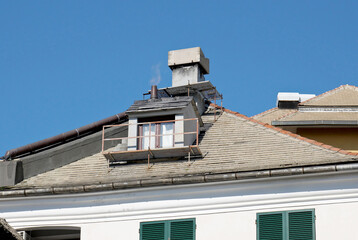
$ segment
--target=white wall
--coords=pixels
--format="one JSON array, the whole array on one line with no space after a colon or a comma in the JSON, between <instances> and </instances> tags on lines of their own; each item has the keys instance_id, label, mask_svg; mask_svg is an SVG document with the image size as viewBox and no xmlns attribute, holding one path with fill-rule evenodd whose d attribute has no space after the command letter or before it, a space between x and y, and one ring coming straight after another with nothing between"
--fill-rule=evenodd
<instances>
[{"instance_id":1,"label":"white wall","mask_svg":"<svg viewBox=\"0 0 358 240\"><path fill-rule=\"evenodd\" d=\"M358 233L356 226L358 219L358 173L352 173L312 176L285 177L245 181L235 181L220 183L195 184L184 186L174 186L143 188L139 190L128 190L70 195L62 195L42 197L32 197L8 199L0 199L0 217L6 218L11 225L18 229L46 226L81 226L81 239L123 239L130 240L139 239L139 222L196 217L197 226L196 235L196 240L241 239L256 239L256 228L255 221L257 213L274 211L308 209L314 208L316 215L316 240L342 239L347 240L358 239Z\"/></svg>"}]
</instances>

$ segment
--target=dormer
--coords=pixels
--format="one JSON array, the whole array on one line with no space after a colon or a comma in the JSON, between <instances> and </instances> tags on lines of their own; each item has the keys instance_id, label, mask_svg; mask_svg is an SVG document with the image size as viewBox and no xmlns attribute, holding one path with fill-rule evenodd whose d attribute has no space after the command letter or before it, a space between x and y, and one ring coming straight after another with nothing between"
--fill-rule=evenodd
<instances>
[{"instance_id":1,"label":"dormer","mask_svg":"<svg viewBox=\"0 0 358 240\"><path fill-rule=\"evenodd\" d=\"M196 104L191 96L179 96L175 97L171 97L136 101L126 112L129 118L128 141L128 150L136 150L164 148L182 147L191 145L195 142L197 127L200 117Z\"/></svg>"},{"instance_id":2,"label":"dormer","mask_svg":"<svg viewBox=\"0 0 358 240\"><path fill-rule=\"evenodd\" d=\"M110 162L126 163L133 160L148 160L152 159L175 158L181 158L186 156L201 155L198 143L199 130L202 125L202 121L198 109L192 96L186 96L166 97L158 98L156 86L151 88L153 93L151 99L135 101L126 112L129 120L128 123L109 127L121 127L126 126L128 130L127 137L106 139L105 140L121 142L115 147L107 150L103 153Z\"/></svg>"},{"instance_id":3,"label":"dormer","mask_svg":"<svg viewBox=\"0 0 358 240\"><path fill-rule=\"evenodd\" d=\"M193 48L170 51L168 54L168 65L172 71L172 86L170 87L159 89L155 86L144 95L151 95L150 99L136 101L130 106L126 112L128 116L128 123L117 126L107 126L110 127L121 127L125 126L128 131L127 137L105 139L105 129L103 134L102 151L105 157L111 162L126 163L133 160L144 160L148 159L148 164L150 159L179 159L186 156L201 155L199 147L199 135L200 127L203 127L201 116L207 108L209 101L215 101L223 98L209 80L205 80L204 75L209 73L209 59L205 58L201 48ZM104 146L109 141L112 147ZM120 142L117 145L112 142L114 141Z\"/></svg>"}]
</instances>

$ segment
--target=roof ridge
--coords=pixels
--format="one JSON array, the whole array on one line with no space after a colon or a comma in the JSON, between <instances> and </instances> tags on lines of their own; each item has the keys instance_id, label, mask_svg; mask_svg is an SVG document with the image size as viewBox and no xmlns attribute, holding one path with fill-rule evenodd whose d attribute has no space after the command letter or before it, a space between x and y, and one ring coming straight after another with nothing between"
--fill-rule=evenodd
<instances>
[{"instance_id":1,"label":"roof ridge","mask_svg":"<svg viewBox=\"0 0 358 240\"><path fill-rule=\"evenodd\" d=\"M274 108L269 109L265 111L252 116L250 117L253 118L258 117L273 111L278 109L278 107L274 107Z\"/></svg>"},{"instance_id":2,"label":"roof ridge","mask_svg":"<svg viewBox=\"0 0 358 240\"><path fill-rule=\"evenodd\" d=\"M291 115L297 114L298 112L298 110L296 109L294 110L293 110L283 115L275 120L276 121L283 119Z\"/></svg>"},{"instance_id":3,"label":"roof ridge","mask_svg":"<svg viewBox=\"0 0 358 240\"><path fill-rule=\"evenodd\" d=\"M313 101L319 99L328 94L330 94L346 87L351 87L357 90L358 90L358 87L357 87L353 85L345 84L347 85L341 85L338 87L331 90L325 92L312 98L308 99L305 101L299 103L300 106L305 104L308 103L313 100Z\"/></svg>"},{"instance_id":4,"label":"roof ridge","mask_svg":"<svg viewBox=\"0 0 358 240\"><path fill-rule=\"evenodd\" d=\"M341 154L354 156L358 156L358 153L356 153L350 152L340 148L336 148L336 147L319 142L293 133L271 125L252 118L231 110L225 108L212 103L210 105L217 108L221 108L223 111L234 115L238 117L244 118L244 119L263 126L289 136L297 139L311 144L325 149L337 152Z\"/></svg>"}]
</instances>

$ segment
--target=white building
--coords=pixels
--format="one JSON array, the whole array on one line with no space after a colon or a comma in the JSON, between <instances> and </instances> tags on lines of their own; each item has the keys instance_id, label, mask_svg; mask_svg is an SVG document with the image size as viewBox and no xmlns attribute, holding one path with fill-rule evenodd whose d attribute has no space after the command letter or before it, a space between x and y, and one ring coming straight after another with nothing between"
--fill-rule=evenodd
<instances>
[{"instance_id":1,"label":"white building","mask_svg":"<svg viewBox=\"0 0 358 240\"><path fill-rule=\"evenodd\" d=\"M303 240L358 239L358 232L354 229L358 218L358 173L357 154L323 144L280 129L210 103L222 97L209 81L205 81L203 75L209 73L209 62L199 48L169 52L169 65L173 71L173 87L151 91L153 99L137 101L126 112L85 127L40 142L7 152L4 160L0 164L0 216L18 231L25 231L29 239L70 239L183 240L254 239L265 240L288 239ZM102 133L102 125L117 125L105 127Z\"/></svg>"}]
</instances>

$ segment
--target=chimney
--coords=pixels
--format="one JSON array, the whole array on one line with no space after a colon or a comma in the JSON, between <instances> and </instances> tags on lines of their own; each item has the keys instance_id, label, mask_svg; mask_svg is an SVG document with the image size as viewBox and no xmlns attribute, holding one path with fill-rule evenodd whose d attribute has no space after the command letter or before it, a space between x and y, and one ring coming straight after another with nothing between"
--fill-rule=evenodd
<instances>
[{"instance_id":1,"label":"chimney","mask_svg":"<svg viewBox=\"0 0 358 240\"><path fill-rule=\"evenodd\" d=\"M204 75L209 73L209 59L205 57L200 47L191 48L178 50L168 51L168 65L172 71L172 85L173 87L186 85L195 83L205 81Z\"/></svg>"},{"instance_id":2,"label":"chimney","mask_svg":"<svg viewBox=\"0 0 358 240\"><path fill-rule=\"evenodd\" d=\"M152 85L151 88L151 94L150 99L158 99L158 94L157 85Z\"/></svg>"}]
</instances>

